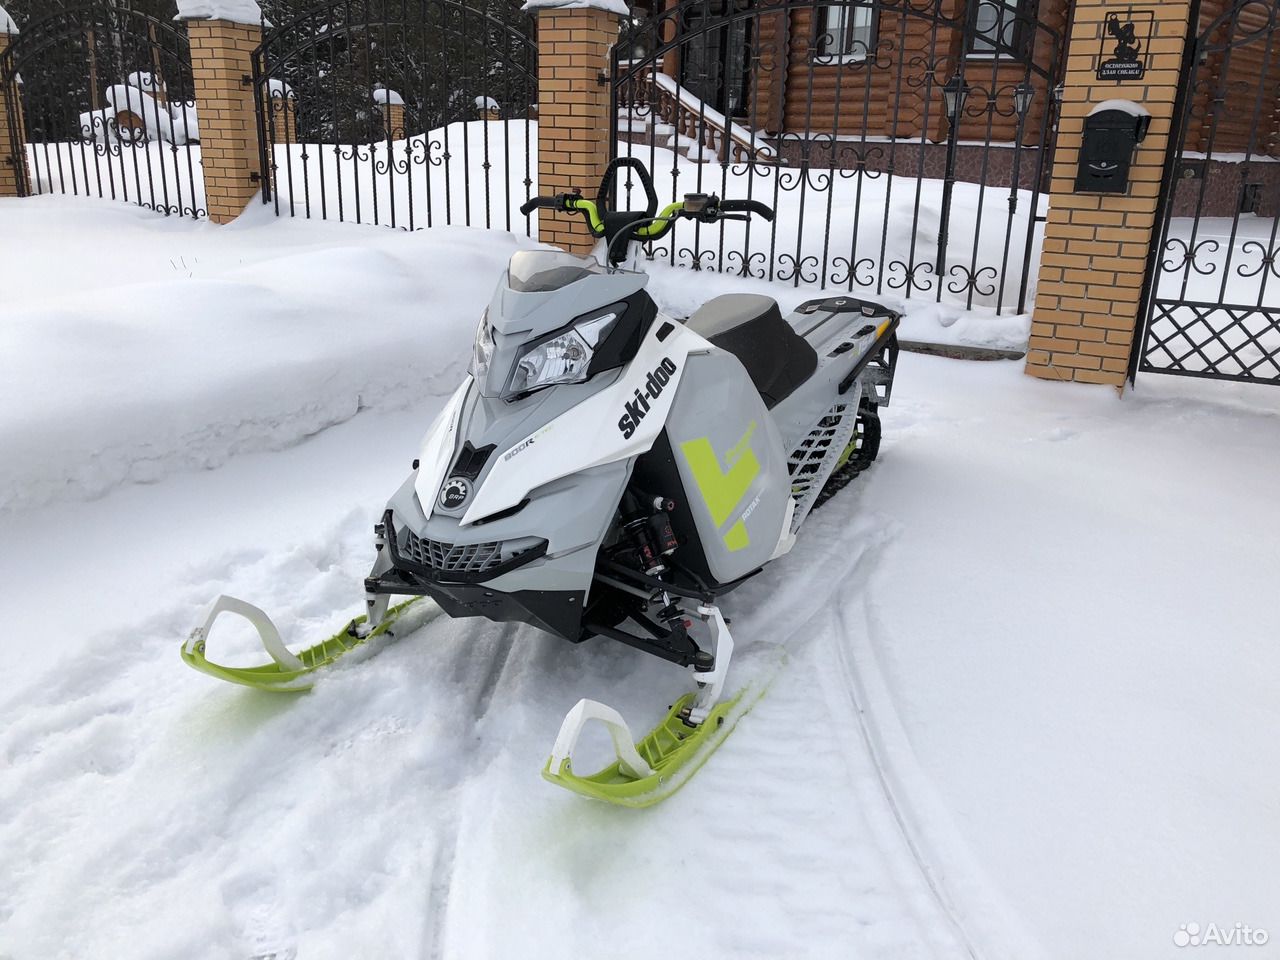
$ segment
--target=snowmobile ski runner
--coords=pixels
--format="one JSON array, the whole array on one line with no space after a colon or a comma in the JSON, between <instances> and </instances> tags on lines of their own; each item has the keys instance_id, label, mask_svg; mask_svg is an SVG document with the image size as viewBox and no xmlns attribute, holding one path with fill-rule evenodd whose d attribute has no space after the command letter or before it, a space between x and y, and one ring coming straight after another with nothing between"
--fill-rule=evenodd
<instances>
[{"instance_id":1,"label":"snowmobile ski runner","mask_svg":"<svg viewBox=\"0 0 1280 960\"><path fill-rule=\"evenodd\" d=\"M182 649L182 658L195 669L219 679L264 690L302 692L311 689L316 673L373 640L393 637L393 626L402 635L418 629L441 612L439 608L416 597L388 609L383 619L373 627L368 627L366 616L358 617L332 636L295 654L286 647L273 623L264 611L242 600L224 595L219 597L206 609L201 625L192 631ZM250 621L257 631L270 661L257 666L239 667L212 662L205 656L207 639L214 621L223 612L238 615Z\"/></svg>"},{"instance_id":2,"label":"snowmobile ski runner","mask_svg":"<svg viewBox=\"0 0 1280 960\"><path fill-rule=\"evenodd\" d=\"M241 600L219 597L182 651L187 663L218 678L271 690L305 689L313 674L408 618L410 604L388 607L391 596L428 597L449 616L529 623L573 643L604 636L691 670L695 689L673 700L666 716L638 742L615 709L583 699L565 717L543 777L581 795L625 806L649 806L676 791L715 750L768 685L765 678L735 690L727 681L735 645L718 599L791 550L808 515L874 460L880 440L878 409L889 401L896 366L898 314L880 304L843 294L810 300L784 318L774 300L756 294L715 296L684 321L663 314L646 291L647 274L625 267L632 244L660 240L682 219L707 224L774 216L761 202L693 193L661 210L648 170L634 157L610 163L594 202L577 193L534 198L523 206L581 214L592 235L604 239L604 262L547 249L517 251L477 326L469 373L427 431L411 473L389 501L374 532L376 559L364 584L367 615L317 646L292 655L265 613ZM218 666L204 657L209 628L222 611L247 617L258 631L272 662L252 669ZM582 775L573 769L574 746L588 723L601 723L610 735L617 758L598 772ZM638 180L648 200L643 211L612 210L624 168Z\"/></svg>"}]
</instances>

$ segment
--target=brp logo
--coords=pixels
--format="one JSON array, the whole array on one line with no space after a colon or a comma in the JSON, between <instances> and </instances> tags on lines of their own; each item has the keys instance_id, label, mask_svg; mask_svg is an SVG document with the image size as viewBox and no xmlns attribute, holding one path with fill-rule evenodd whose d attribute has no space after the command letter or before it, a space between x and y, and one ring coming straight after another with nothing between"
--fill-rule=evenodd
<instances>
[{"instance_id":1,"label":"brp logo","mask_svg":"<svg viewBox=\"0 0 1280 960\"><path fill-rule=\"evenodd\" d=\"M438 499L440 506L445 509L453 509L461 506L469 499L471 492L471 483L465 477L453 477L448 479L441 489Z\"/></svg>"}]
</instances>

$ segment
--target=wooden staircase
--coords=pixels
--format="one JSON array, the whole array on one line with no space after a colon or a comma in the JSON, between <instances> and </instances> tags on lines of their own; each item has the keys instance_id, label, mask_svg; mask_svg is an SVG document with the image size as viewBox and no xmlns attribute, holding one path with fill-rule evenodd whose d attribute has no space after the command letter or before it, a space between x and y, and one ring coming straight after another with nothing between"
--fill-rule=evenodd
<instances>
[{"instance_id":1,"label":"wooden staircase","mask_svg":"<svg viewBox=\"0 0 1280 960\"><path fill-rule=\"evenodd\" d=\"M653 145L670 149L695 162L740 162L776 159L776 151L764 139L710 107L661 71L661 61L640 67L625 84L626 97L620 100L618 107L618 138L634 144Z\"/></svg>"}]
</instances>

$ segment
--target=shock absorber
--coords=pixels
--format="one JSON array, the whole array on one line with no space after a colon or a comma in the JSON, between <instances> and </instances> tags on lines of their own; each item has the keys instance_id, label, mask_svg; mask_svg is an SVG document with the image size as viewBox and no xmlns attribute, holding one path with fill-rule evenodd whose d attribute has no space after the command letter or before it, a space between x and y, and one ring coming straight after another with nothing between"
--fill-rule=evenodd
<instances>
[{"instance_id":1,"label":"shock absorber","mask_svg":"<svg viewBox=\"0 0 1280 960\"><path fill-rule=\"evenodd\" d=\"M640 497L628 492L625 500L628 507L628 518L622 526L622 530L630 545L635 551L642 571L648 576L656 577L667 569L661 558L671 555L679 545L670 520L670 512L675 506L674 501L663 497Z\"/></svg>"}]
</instances>

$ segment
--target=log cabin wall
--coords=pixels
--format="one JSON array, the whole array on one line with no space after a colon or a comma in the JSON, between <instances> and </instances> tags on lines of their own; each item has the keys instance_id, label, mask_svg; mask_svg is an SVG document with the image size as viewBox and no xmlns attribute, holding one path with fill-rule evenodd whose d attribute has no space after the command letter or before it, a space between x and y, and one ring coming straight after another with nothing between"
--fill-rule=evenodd
<instances>
[{"instance_id":1,"label":"log cabin wall","mask_svg":"<svg viewBox=\"0 0 1280 960\"><path fill-rule=\"evenodd\" d=\"M1202 0L1194 37L1201 45L1192 76L1179 161L1174 171L1175 183L1171 214L1176 217L1202 216L1231 217L1243 210L1271 218L1280 215L1280 155L1280 34L1271 31L1271 3L1231 0Z\"/></svg>"},{"instance_id":2,"label":"log cabin wall","mask_svg":"<svg viewBox=\"0 0 1280 960\"><path fill-rule=\"evenodd\" d=\"M760 16L757 29L758 67L754 78L751 117L772 135L919 138L934 142L945 140L948 132L939 89L962 58L965 35L956 25L965 23L966 0L937 0L937 19L900 9L881 9L868 58L838 62L819 54L820 7L807 7ZM959 139L1011 143L1016 135L1017 118L1009 108L1012 89L1029 74L1021 62L970 54L964 58L966 79L976 89L960 128ZM1049 30L1037 30L1032 50L1035 62L1047 70L1055 61L1054 39L1065 31L1070 0L1042 0L1034 16ZM1055 78L1030 71L1029 80L1036 92L1024 126L1023 143L1037 143ZM983 104L989 91L1000 100L1000 110L988 111ZM934 70L933 84L925 82L930 60Z\"/></svg>"},{"instance_id":3,"label":"log cabin wall","mask_svg":"<svg viewBox=\"0 0 1280 960\"><path fill-rule=\"evenodd\" d=\"M1254 2L1238 6L1234 0L1202 0L1197 33L1204 36L1209 48L1196 67L1192 91L1193 99L1183 149L1218 154L1248 152L1253 156L1280 157L1280 131L1277 92L1280 88L1280 38L1273 35L1268 43L1267 28L1273 13L1270 3ZM1214 109L1214 99L1222 96L1221 108Z\"/></svg>"}]
</instances>

